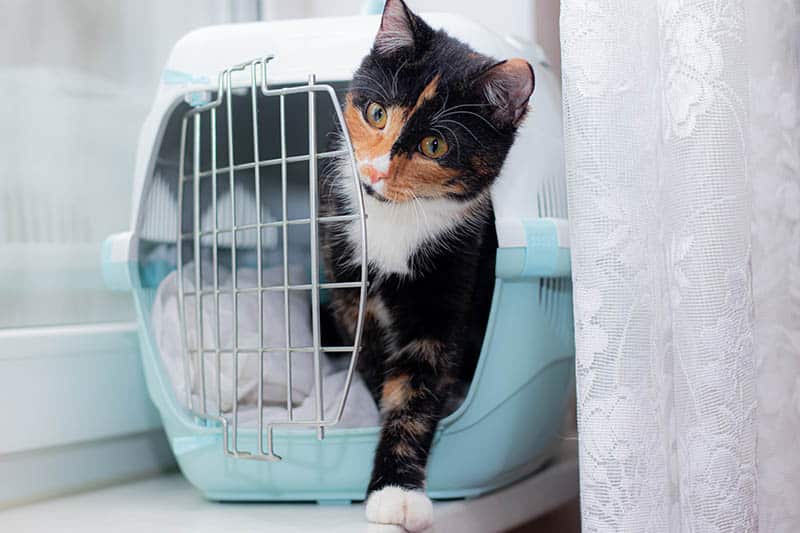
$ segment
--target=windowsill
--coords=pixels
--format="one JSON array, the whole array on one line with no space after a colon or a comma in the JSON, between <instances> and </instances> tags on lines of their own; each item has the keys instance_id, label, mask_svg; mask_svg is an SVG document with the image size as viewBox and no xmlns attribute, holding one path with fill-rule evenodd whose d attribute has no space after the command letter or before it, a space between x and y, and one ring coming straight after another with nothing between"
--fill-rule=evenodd
<instances>
[{"instance_id":1,"label":"windowsill","mask_svg":"<svg viewBox=\"0 0 800 533\"><path fill-rule=\"evenodd\" d=\"M39 503L0 512L0 530L23 533L48 530L94 532L138 533L143 530L180 532L259 531L349 533L361 531L400 532L397 527L369 525L364 520L362 503L349 505L221 503L207 502L180 474L169 474L146 480ZM535 475L502 490L476 499L438 502L434 503L436 524L431 531L458 531L463 533L507 530L525 523L560 506L576 497L578 489L577 458L569 455Z\"/></svg>"},{"instance_id":2,"label":"windowsill","mask_svg":"<svg viewBox=\"0 0 800 533\"><path fill-rule=\"evenodd\" d=\"M159 417L148 397L141 367L137 332L133 323L109 323L67 326L19 328L0 331L0 405L9 406L5 413L4 426L8 428L0 442L0 506L7 506L153 473L175 463L164 437Z\"/></svg>"}]
</instances>

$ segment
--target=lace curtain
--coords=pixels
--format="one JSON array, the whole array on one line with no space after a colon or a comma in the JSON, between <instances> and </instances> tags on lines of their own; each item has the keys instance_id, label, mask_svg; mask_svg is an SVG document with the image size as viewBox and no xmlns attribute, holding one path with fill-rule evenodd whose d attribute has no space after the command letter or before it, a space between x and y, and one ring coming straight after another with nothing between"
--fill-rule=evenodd
<instances>
[{"instance_id":1,"label":"lace curtain","mask_svg":"<svg viewBox=\"0 0 800 533\"><path fill-rule=\"evenodd\" d=\"M572 236L577 352L576 360L583 528L587 531L659 532L664 531L800 531L800 277L800 0L562 0L561 35L567 170Z\"/></svg>"}]
</instances>

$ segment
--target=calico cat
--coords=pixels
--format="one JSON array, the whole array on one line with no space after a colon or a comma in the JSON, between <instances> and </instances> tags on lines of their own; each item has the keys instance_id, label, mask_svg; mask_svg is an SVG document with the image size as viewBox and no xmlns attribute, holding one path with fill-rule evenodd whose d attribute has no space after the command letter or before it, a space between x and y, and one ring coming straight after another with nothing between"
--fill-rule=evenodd
<instances>
[{"instance_id":1,"label":"calico cat","mask_svg":"<svg viewBox=\"0 0 800 533\"><path fill-rule=\"evenodd\" d=\"M356 157L367 216L369 281L359 369L379 404L384 419L368 492L366 515L371 522L398 524L414 532L432 524L432 505L424 493L426 464L434 432L458 383L468 381L474 372L490 308L497 243L489 188L500 171L528 105L535 84L532 67L522 59L499 61L478 53L440 30L434 30L399 0L387 0L372 50L363 60L345 97L344 116ZM327 278L333 282L360 279L360 232L355 222L321 225ZM342 160L339 173L323 186L322 212L327 215L355 213L357 203L350 166ZM331 292L331 307L340 337L351 342L358 312L358 291L339 289Z\"/></svg>"}]
</instances>

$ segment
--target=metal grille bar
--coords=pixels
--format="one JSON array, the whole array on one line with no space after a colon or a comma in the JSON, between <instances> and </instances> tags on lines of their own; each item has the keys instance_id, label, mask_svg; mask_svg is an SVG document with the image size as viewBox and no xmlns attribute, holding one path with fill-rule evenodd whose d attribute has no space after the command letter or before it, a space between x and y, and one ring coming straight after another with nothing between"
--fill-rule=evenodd
<instances>
[{"instance_id":1,"label":"metal grille bar","mask_svg":"<svg viewBox=\"0 0 800 533\"><path fill-rule=\"evenodd\" d=\"M193 238L196 236L209 236L224 233L230 233L234 231L241 231L277 227L282 227L285 225L302 225L311 223L311 218L302 218L303 219L280 220L282 221L251 224L244 224L238 225L235 229L229 228L216 228L212 230L187 233L182 233L182 238L187 239ZM359 215L338 215L336 216L317 217L316 223L331 223L348 221L360 219Z\"/></svg>"},{"instance_id":2,"label":"metal grille bar","mask_svg":"<svg viewBox=\"0 0 800 533\"><path fill-rule=\"evenodd\" d=\"M258 162L246 163L233 165L232 171L250 170L280 165L287 163L292 163L307 162L311 159L309 155L296 155L270 159ZM316 159L329 159L347 155L347 150L332 151L322 152L316 155ZM210 170L197 173L199 178L204 178L211 176L213 172ZM232 169L229 167L222 167L216 171L222 173L227 172ZM194 179L194 176L190 177L185 177L182 179Z\"/></svg>"},{"instance_id":3,"label":"metal grille bar","mask_svg":"<svg viewBox=\"0 0 800 533\"><path fill-rule=\"evenodd\" d=\"M367 259L365 215L354 154L335 91L330 85L317 83L311 74L306 85L272 89L267 85L267 66L271 56L233 66L220 73L215 100L188 110L182 121L179 165L177 235L179 317L183 344L187 407L199 418L218 422L221 427L224 453L239 458L280 461L274 449L274 427L283 425L316 428L318 439L325 437L325 428L335 426L341 419L356 366L361 336L367 284ZM319 280L319 227L321 223L355 223L362 242L360 258L361 273L359 281L330 283ZM320 292L329 289L359 289L359 314L352 346L322 346L320 326ZM319 216L317 161L347 156L358 197L357 214ZM239 373L239 356L257 356L259 370L255 445L239 436L252 434L240 426ZM265 401L264 358L267 353L286 353L286 420L265 420ZM313 356L314 414L312 419L297 420L293 411L292 384L292 353L307 353ZM344 390L338 402L335 417L325 417L321 357L325 352L350 354ZM252 160L238 161L234 131L243 125L235 117L233 74L237 72L249 73L249 85L234 89L248 91L250 108L249 126L252 130ZM307 96L308 154L287 156L287 123L286 96L302 93ZM290 277L289 226L309 224L311 278L309 283L293 283ZM317 93L330 99L343 139L343 149L319 152L317 148ZM294 291L307 291L311 299L311 345L292 346L289 297ZM288 164L308 162L308 217L290 219L288 207ZM263 231L281 231L282 283L268 285L263 280ZM269 344L264 337L265 294L282 293L283 326L284 342L280 345ZM256 232L255 245L256 281L253 286L243 286L237 273L239 244L237 237L247 230ZM239 344L240 296L254 294L258 299L257 346ZM263 208L269 194L262 186L262 169L280 166L281 220L263 220ZM256 222L238 220L237 209L237 196L237 172L252 172ZM220 286L220 261L222 255L219 235L230 234L230 287ZM219 168L217 153L217 111L220 107L225 113L227 164ZM275 134L280 136L280 157L261 160L260 139ZM222 377L222 358L230 358L233 368L232 374L231 409L225 408ZM230 220L220 220L219 177L227 175L230 200ZM278 98L279 124L265 124L258 108L270 98ZM228 325L220 321L220 296L231 297L232 319ZM216 389L216 408L210 413L206 378L209 371L214 372L212 384ZM208 320L204 298L213 298L213 327L204 332L204 320ZM203 279L209 275L202 263L210 246L212 282ZM221 344L225 327L231 327L231 346L226 347ZM201 215L204 209L210 209L210 228ZM187 175L185 159L191 154L192 171ZM188 319L194 319L194 338L189 334ZM206 364L206 356L213 357L213 370ZM184 229L187 216L191 221L191 232ZM201 182L210 178L210 190ZM185 202L185 193L191 193L191 202ZM192 259L185 256L190 248ZM186 272L190 260L193 268ZM205 338L210 333L213 343ZM187 139L190 126L193 134ZM208 168L201 168L208 159Z\"/></svg>"}]
</instances>

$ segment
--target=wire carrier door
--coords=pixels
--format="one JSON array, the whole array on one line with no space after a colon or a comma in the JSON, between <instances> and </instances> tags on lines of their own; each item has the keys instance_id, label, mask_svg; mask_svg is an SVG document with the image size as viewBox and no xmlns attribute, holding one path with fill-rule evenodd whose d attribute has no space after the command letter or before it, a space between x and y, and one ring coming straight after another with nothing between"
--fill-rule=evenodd
<instances>
[{"instance_id":1,"label":"wire carrier door","mask_svg":"<svg viewBox=\"0 0 800 533\"><path fill-rule=\"evenodd\" d=\"M325 429L340 422L356 366L363 320L367 283L366 232L363 199L352 147L335 91L331 85L317 84L312 74L305 85L271 89L266 82L270 56L230 67L219 74L216 95L188 110L182 120L178 186L177 255L179 314L182 335L187 404L198 418L221 426L224 453L241 459L280 460L274 449L273 434L274 426L303 426L316 429L318 439L324 439ZM320 278L319 225L345 222L356 224L361 236L360 279L344 283L326 283ZM359 292L358 317L353 346L322 346L320 327L320 293L328 289L350 289ZM344 159L351 167L357 199L357 212L351 215L319 216L319 160ZM349 355L346 380L334 417L325 417L321 358L325 352ZM285 357L285 419L265 419L264 400L265 390L264 357ZM293 412L294 401L292 397L293 356L313 357L313 418L297 418ZM244 357L258 358L258 368L257 417L252 429L242 428L239 366ZM292 344L290 303L295 290L310 296L312 343L301 346ZM342 136L341 149L319 153L317 146L317 114L321 99L328 99ZM282 295L284 343L270 346L264 339L264 295ZM290 180L288 165L307 164L308 216L291 218ZM291 230L307 229L309 279L299 284L292 279L289 242ZM256 345L245 345L239 340L240 299L255 294L258 301L258 332ZM263 283L264 247L269 244L282 253L282 283ZM294 136L299 128L308 128L307 154L287 154L287 119ZM261 158L259 151L268 135L280 146L279 157ZM286 99L306 98L307 119L286 108ZM240 432L257 430L257 446L240 449ZM275 206L279 190L279 217L265 217L262 206L270 199ZM246 261L258 273L254 279L239 279L237 269ZM279 111L274 124L263 110L267 104L275 106L276 98ZM220 298L229 298L234 312L220 316ZM229 269L230 280L224 286L219 282L222 268ZM220 340L222 330L232 332L232 341L223 345ZM255 216L243 221L242 213L248 210ZM189 321L194 324L193 335L187 334ZM252 142L252 146L240 147L236 142ZM247 135L241 135L243 125L249 130ZM208 314L214 318L209 330ZM243 188L242 175L248 178ZM231 392L225 399L225 388Z\"/></svg>"}]
</instances>

